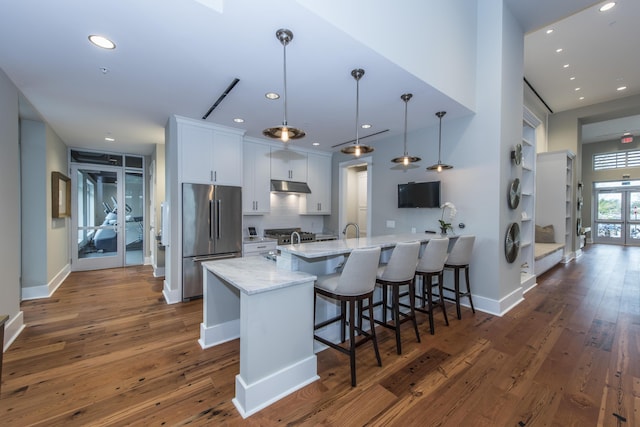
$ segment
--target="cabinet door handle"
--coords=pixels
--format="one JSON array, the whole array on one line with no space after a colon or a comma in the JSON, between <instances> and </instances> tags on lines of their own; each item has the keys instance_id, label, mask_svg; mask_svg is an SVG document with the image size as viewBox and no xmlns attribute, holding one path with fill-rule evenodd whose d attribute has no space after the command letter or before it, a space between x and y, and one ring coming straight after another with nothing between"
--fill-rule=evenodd
<instances>
[{"instance_id":1,"label":"cabinet door handle","mask_svg":"<svg viewBox=\"0 0 640 427\"><path fill-rule=\"evenodd\" d=\"M217 181L217 171L214 171L214 179L212 180Z\"/></svg>"},{"instance_id":2,"label":"cabinet door handle","mask_svg":"<svg viewBox=\"0 0 640 427\"><path fill-rule=\"evenodd\" d=\"M213 178L213 172L214 171L210 170L210 181L211 181L215 180Z\"/></svg>"}]
</instances>

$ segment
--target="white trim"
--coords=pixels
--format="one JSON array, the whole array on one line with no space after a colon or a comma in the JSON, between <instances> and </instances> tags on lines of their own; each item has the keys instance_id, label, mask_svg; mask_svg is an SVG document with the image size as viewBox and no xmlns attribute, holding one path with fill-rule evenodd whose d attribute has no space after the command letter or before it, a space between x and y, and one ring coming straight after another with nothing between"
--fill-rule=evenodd
<instances>
[{"instance_id":1,"label":"white trim","mask_svg":"<svg viewBox=\"0 0 640 427\"><path fill-rule=\"evenodd\" d=\"M10 346L25 328L23 312L21 310L17 315L10 319L5 325L5 330L3 348L3 352L7 350Z\"/></svg>"},{"instance_id":2,"label":"white trim","mask_svg":"<svg viewBox=\"0 0 640 427\"><path fill-rule=\"evenodd\" d=\"M58 288L70 274L71 270L71 265L67 264L48 284L44 285L25 287L21 288L22 296L22 301L51 297Z\"/></svg>"},{"instance_id":3,"label":"white trim","mask_svg":"<svg viewBox=\"0 0 640 427\"><path fill-rule=\"evenodd\" d=\"M508 295L499 300L495 300L480 296L481 295L472 295L475 309L487 313L501 317L524 300L522 287L519 287ZM470 307L470 305L462 303L466 299L462 299L461 305L466 307Z\"/></svg>"},{"instance_id":4,"label":"white trim","mask_svg":"<svg viewBox=\"0 0 640 427\"><path fill-rule=\"evenodd\" d=\"M173 304L178 303L182 301L182 288L178 289L172 290L167 282L165 277L164 284L163 295L167 304Z\"/></svg>"}]
</instances>

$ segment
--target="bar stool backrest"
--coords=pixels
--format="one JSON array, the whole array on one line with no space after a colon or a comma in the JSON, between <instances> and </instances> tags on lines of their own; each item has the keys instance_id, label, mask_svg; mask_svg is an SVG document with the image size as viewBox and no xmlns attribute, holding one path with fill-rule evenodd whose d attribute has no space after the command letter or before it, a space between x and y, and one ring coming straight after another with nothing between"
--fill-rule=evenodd
<instances>
[{"instance_id":1,"label":"bar stool backrest","mask_svg":"<svg viewBox=\"0 0 640 427\"><path fill-rule=\"evenodd\" d=\"M414 277L417 264L420 246L420 242L416 241L417 242L401 242L397 243L385 268L380 277L383 280L393 282L401 282L410 280Z\"/></svg>"},{"instance_id":2,"label":"bar stool backrest","mask_svg":"<svg viewBox=\"0 0 640 427\"><path fill-rule=\"evenodd\" d=\"M381 252L380 246L372 248L368 248L354 249L349 255L341 273L335 293L340 295L351 296L361 295L370 292L375 288L377 271Z\"/></svg>"},{"instance_id":3,"label":"bar stool backrest","mask_svg":"<svg viewBox=\"0 0 640 427\"><path fill-rule=\"evenodd\" d=\"M471 255L475 239L475 235L465 235L459 237L453 247L446 261L446 265L453 265L462 266L470 264Z\"/></svg>"},{"instance_id":4,"label":"bar stool backrest","mask_svg":"<svg viewBox=\"0 0 640 427\"><path fill-rule=\"evenodd\" d=\"M443 270L447 257L447 253L449 242L448 236L443 238L434 238L429 240L422 256L419 260L416 271L429 273L432 272L438 272Z\"/></svg>"}]
</instances>

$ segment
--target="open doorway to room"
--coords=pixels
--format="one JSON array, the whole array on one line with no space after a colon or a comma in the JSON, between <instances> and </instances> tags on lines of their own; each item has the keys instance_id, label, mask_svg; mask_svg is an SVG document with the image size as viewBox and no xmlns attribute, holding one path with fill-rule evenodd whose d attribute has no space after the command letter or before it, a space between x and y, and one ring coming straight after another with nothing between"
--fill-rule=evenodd
<instances>
[{"instance_id":1,"label":"open doorway to room","mask_svg":"<svg viewBox=\"0 0 640 427\"><path fill-rule=\"evenodd\" d=\"M346 225L351 223L358 224L359 236L364 237L371 234L371 214L370 205L372 189L371 179L372 175L372 157L353 159L339 164L339 228L341 232L345 229ZM349 227L344 237L351 238L356 236L356 227Z\"/></svg>"},{"instance_id":2,"label":"open doorway to room","mask_svg":"<svg viewBox=\"0 0 640 427\"><path fill-rule=\"evenodd\" d=\"M640 245L640 181L619 181L617 182L602 182L594 183L594 210L593 214L594 222L594 243L610 243L624 245Z\"/></svg>"}]
</instances>

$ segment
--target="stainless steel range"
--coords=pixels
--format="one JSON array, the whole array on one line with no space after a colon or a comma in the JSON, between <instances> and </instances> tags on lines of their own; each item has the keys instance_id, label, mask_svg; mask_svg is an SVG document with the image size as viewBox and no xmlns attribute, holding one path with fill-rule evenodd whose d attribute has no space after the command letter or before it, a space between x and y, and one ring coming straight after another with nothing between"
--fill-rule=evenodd
<instances>
[{"instance_id":1,"label":"stainless steel range","mask_svg":"<svg viewBox=\"0 0 640 427\"><path fill-rule=\"evenodd\" d=\"M277 239L277 244L282 245L291 244L292 233L297 232L300 236L300 243L307 243L312 242L316 240L314 233L308 232L304 232L299 228L286 228L282 229L264 229L264 236L267 237ZM297 243L297 237L294 237L294 242Z\"/></svg>"}]
</instances>

